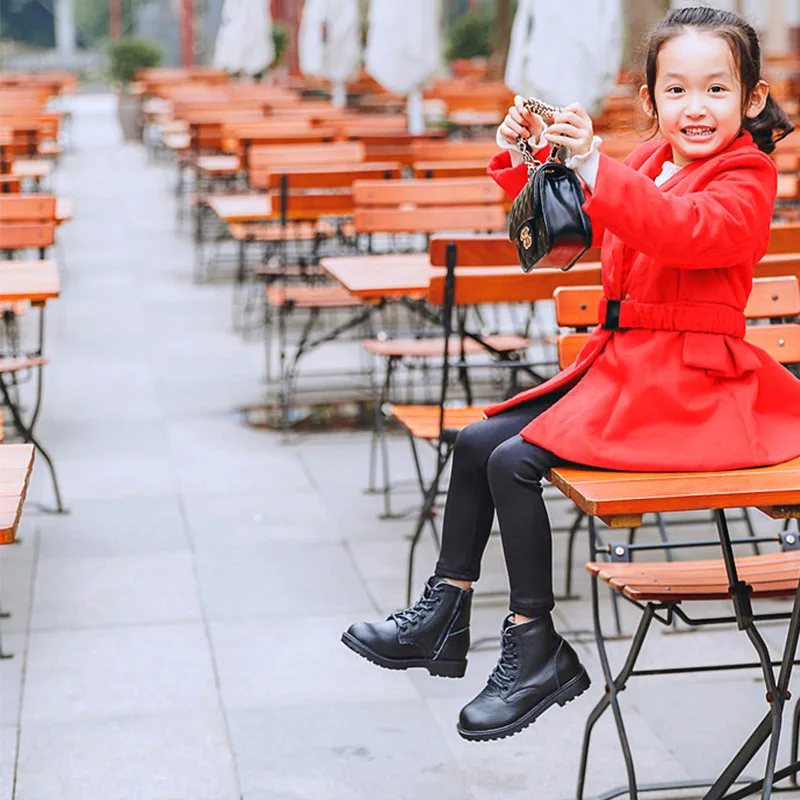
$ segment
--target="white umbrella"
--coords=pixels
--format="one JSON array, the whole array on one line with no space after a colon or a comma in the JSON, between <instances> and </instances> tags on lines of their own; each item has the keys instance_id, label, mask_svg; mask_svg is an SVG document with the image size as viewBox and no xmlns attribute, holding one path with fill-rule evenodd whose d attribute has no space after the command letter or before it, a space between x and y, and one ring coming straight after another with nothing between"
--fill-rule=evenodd
<instances>
[{"instance_id":1,"label":"white umbrella","mask_svg":"<svg viewBox=\"0 0 800 800\"><path fill-rule=\"evenodd\" d=\"M213 65L230 72L252 75L262 72L270 66L275 56L269 0L225 0L219 30L216 38Z\"/></svg>"},{"instance_id":2,"label":"white umbrella","mask_svg":"<svg viewBox=\"0 0 800 800\"><path fill-rule=\"evenodd\" d=\"M518 94L531 94L526 89L527 60L530 54L528 42L532 34L534 19L533 13L535 0L519 0L512 28L504 78L506 85Z\"/></svg>"},{"instance_id":3,"label":"white umbrella","mask_svg":"<svg viewBox=\"0 0 800 800\"><path fill-rule=\"evenodd\" d=\"M559 3L533 1L520 3L518 13L525 14L518 36L526 29L531 31L524 45L517 42L518 51L510 72L506 72L506 81L512 91L525 95L531 95L555 105L564 105L578 101L590 112L595 112L616 83L622 56L622 17L621 0L563 0Z\"/></svg>"},{"instance_id":4,"label":"white umbrella","mask_svg":"<svg viewBox=\"0 0 800 800\"><path fill-rule=\"evenodd\" d=\"M436 73L440 65L440 47L439 32L440 0L372 0L369 15L369 29L365 57L365 69L385 88L396 94L408 96L408 116L409 132L416 134L424 132L424 122L422 102L422 86Z\"/></svg>"},{"instance_id":5,"label":"white umbrella","mask_svg":"<svg viewBox=\"0 0 800 800\"><path fill-rule=\"evenodd\" d=\"M324 78L333 82L333 98L335 106L344 106L346 102L345 81L353 75L361 61L361 37L359 13L357 0L306 0L301 21L298 40L300 69L304 74Z\"/></svg>"}]
</instances>

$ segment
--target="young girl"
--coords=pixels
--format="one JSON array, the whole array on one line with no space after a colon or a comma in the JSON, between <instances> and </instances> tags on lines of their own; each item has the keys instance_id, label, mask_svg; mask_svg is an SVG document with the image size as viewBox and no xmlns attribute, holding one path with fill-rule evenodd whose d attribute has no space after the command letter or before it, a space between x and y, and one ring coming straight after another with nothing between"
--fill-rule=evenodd
<instances>
[{"instance_id":1,"label":"young girl","mask_svg":"<svg viewBox=\"0 0 800 800\"><path fill-rule=\"evenodd\" d=\"M603 300L600 307L601 321L574 364L545 383L487 410L487 419L465 429L456 439L439 562L418 603L378 624L356 623L343 636L344 644L372 662L391 669L424 667L433 675L461 677L466 667L472 590L496 510L510 582L510 614L503 623L501 656L483 691L461 711L457 731L468 740L498 739L523 729L554 703L562 705L585 691L590 681L574 650L554 631L550 527L540 484L550 468L567 462L619 470L668 471L724 470L775 464L800 456L800 382L762 350L746 343L744 310L751 288L754 265L766 253L777 184L776 168L766 154L792 127L761 79L759 42L753 28L736 15L706 7L672 10L651 34L646 57L646 84L640 89L643 107L661 133L619 163L603 155L588 115L578 104L568 107L548 128L517 101L498 130L498 140L511 149L520 135L542 145L563 144L572 152L570 163L587 187L585 208L602 251ZM527 170L508 149L491 160L488 173L513 196L526 184Z\"/></svg>"}]
</instances>

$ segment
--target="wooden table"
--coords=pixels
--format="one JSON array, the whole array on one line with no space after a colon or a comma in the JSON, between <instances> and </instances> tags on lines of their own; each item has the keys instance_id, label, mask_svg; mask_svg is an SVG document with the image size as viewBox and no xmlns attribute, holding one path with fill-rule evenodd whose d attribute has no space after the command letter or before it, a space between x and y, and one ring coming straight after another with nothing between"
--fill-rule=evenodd
<instances>
[{"instance_id":1,"label":"wooden table","mask_svg":"<svg viewBox=\"0 0 800 800\"><path fill-rule=\"evenodd\" d=\"M22 510L34 461L34 444L2 444L0 448L0 545L9 544L14 541Z\"/></svg>"},{"instance_id":2,"label":"wooden table","mask_svg":"<svg viewBox=\"0 0 800 800\"><path fill-rule=\"evenodd\" d=\"M50 260L34 261L12 260L1 260L0 265L0 302L28 301L35 304L42 304L51 299L58 298L60 291L60 281L58 269L56 262Z\"/></svg>"},{"instance_id":3,"label":"wooden table","mask_svg":"<svg viewBox=\"0 0 800 800\"><path fill-rule=\"evenodd\" d=\"M11 171L11 175L21 178L29 178L34 179L38 187L40 181L51 176L54 168L53 162L40 159L16 159L13 163Z\"/></svg>"},{"instance_id":4,"label":"wooden table","mask_svg":"<svg viewBox=\"0 0 800 800\"><path fill-rule=\"evenodd\" d=\"M195 159L194 164L195 168L200 172L209 177L229 176L239 171L240 167L240 160L238 156L234 155L208 155L206 156L199 156Z\"/></svg>"},{"instance_id":5,"label":"wooden table","mask_svg":"<svg viewBox=\"0 0 800 800\"><path fill-rule=\"evenodd\" d=\"M56 225L60 225L65 222L71 220L74 215L74 201L70 198L57 198L56 205L55 219Z\"/></svg>"},{"instance_id":6,"label":"wooden table","mask_svg":"<svg viewBox=\"0 0 800 800\"><path fill-rule=\"evenodd\" d=\"M391 255L340 257L321 258L320 264L325 271L355 296L373 301L385 298L411 297L418 299L427 297L432 277L445 275L445 269L431 266L428 254ZM458 296L460 282L465 286L474 281L479 282L488 275L503 276L515 281L523 277L528 294L520 301L550 300L556 287L566 285L597 285L600 281L600 263L580 264L567 272L553 269L534 270L526 276L522 275L519 267L514 265L505 266L465 267L457 269L456 291Z\"/></svg>"},{"instance_id":7,"label":"wooden table","mask_svg":"<svg viewBox=\"0 0 800 800\"><path fill-rule=\"evenodd\" d=\"M273 218L273 209L271 197L267 195L222 195L208 197L207 206L226 224L265 221Z\"/></svg>"}]
</instances>

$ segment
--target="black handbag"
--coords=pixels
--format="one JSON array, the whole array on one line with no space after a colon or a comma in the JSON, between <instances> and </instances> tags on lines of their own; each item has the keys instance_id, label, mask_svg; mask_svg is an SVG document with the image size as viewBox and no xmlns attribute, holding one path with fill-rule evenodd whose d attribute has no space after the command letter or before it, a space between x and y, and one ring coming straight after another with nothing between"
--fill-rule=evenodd
<instances>
[{"instance_id":1,"label":"black handbag","mask_svg":"<svg viewBox=\"0 0 800 800\"><path fill-rule=\"evenodd\" d=\"M568 270L590 248L592 240L591 221L582 208L585 198L581 183L576 174L563 163L564 148L554 146L547 160L543 163L536 161L526 140L520 137L517 142L528 168L529 181L514 201L509 216L509 239L515 242L519 260L524 272L529 272L536 266ZM525 104L532 112L545 116L553 116L559 109L531 99Z\"/></svg>"}]
</instances>

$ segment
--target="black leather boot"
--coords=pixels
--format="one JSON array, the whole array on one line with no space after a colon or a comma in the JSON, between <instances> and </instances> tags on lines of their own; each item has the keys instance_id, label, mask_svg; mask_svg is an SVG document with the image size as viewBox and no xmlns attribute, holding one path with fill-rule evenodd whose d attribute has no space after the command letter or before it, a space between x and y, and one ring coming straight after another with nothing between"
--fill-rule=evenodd
<instances>
[{"instance_id":1,"label":"black leather boot","mask_svg":"<svg viewBox=\"0 0 800 800\"><path fill-rule=\"evenodd\" d=\"M550 616L541 617L520 625L512 625L513 614L506 619L503 626L500 658L483 691L461 711L457 728L463 738L479 741L504 738L524 729L554 704L564 705L584 692L590 685L590 679L574 650L555 630Z\"/></svg>"},{"instance_id":2,"label":"black leather boot","mask_svg":"<svg viewBox=\"0 0 800 800\"><path fill-rule=\"evenodd\" d=\"M437 577L432 577L427 582L421 598L409 608L391 615L384 622L376 623L359 622L352 625L342 636L342 642L353 651L375 664L390 669L426 668L431 675L447 677L462 677L466 670L471 610L472 589L465 591Z\"/></svg>"}]
</instances>

